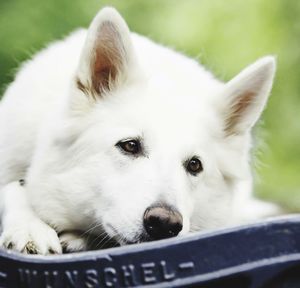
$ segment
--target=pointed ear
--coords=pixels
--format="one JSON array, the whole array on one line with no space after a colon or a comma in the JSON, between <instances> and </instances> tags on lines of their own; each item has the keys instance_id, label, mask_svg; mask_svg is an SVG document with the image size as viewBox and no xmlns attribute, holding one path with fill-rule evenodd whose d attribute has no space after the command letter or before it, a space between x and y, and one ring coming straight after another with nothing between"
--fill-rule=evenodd
<instances>
[{"instance_id":1,"label":"pointed ear","mask_svg":"<svg viewBox=\"0 0 300 288\"><path fill-rule=\"evenodd\" d=\"M225 131L226 135L241 134L252 128L257 121L263 110L270 92L275 72L276 65L275 58L271 56L267 56L257 61L245 69L225 85L225 95L222 95L225 104L222 106L222 110L225 123Z\"/></svg>"},{"instance_id":2,"label":"pointed ear","mask_svg":"<svg viewBox=\"0 0 300 288\"><path fill-rule=\"evenodd\" d=\"M125 22L118 12L112 8L104 8L96 15L89 28L84 46L82 51L76 78L77 87L85 93L90 95L95 99L100 96L106 91L110 91L125 80L133 63L134 58L132 44L129 30Z\"/></svg>"}]
</instances>

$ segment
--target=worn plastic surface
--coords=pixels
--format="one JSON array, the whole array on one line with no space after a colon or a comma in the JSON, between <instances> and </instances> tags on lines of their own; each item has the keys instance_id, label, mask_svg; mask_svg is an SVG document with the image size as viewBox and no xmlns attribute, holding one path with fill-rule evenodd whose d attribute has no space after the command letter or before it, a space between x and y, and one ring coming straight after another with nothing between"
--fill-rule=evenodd
<instances>
[{"instance_id":1,"label":"worn plastic surface","mask_svg":"<svg viewBox=\"0 0 300 288\"><path fill-rule=\"evenodd\" d=\"M45 287L49 288L56 287L162 287L243 288L300 288L300 216L292 216L242 227L203 234L195 234L188 237L179 238L99 251L47 257L37 256L24 256L13 253L0 252L0 287Z\"/></svg>"}]
</instances>

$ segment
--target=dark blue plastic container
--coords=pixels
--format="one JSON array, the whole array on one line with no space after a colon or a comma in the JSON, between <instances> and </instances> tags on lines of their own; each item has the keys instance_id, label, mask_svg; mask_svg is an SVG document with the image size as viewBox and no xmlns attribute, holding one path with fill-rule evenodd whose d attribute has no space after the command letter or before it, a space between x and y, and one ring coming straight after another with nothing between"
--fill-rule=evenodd
<instances>
[{"instance_id":1,"label":"dark blue plastic container","mask_svg":"<svg viewBox=\"0 0 300 288\"><path fill-rule=\"evenodd\" d=\"M30 288L39 287L55 288L77 287L184 287L219 288L300 288L300 216L290 216L247 226L208 233L198 233L191 236L98 251L57 256L26 256L0 251L0 287L26 287Z\"/></svg>"}]
</instances>

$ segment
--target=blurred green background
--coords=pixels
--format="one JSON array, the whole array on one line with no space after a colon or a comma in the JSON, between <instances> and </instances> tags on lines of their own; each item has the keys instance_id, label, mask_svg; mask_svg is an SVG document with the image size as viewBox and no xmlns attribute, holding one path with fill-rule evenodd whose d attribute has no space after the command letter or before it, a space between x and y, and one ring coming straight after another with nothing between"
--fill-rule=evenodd
<instances>
[{"instance_id":1,"label":"blurred green background","mask_svg":"<svg viewBox=\"0 0 300 288\"><path fill-rule=\"evenodd\" d=\"M196 57L223 80L228 80L254 60L266 54L277 54L278 68L274 88L258 132L264 140L257 143L256 178L256 193L261 197L278 202L293 211L300 211L300 139L300 8L300 1L272 0L229 0L225 1L215 0L140 0L97 1L93 0L55 0L48 1L32 0L0 0L0 89L2 95L6 86L12 79L19 64L54 39L61 38L79 26L87 26L98 10L105 5L111 5L117 8L125 18L132 30L148 36L159 42L175 48L191 56Z\"/></svg>"}]
</instances>

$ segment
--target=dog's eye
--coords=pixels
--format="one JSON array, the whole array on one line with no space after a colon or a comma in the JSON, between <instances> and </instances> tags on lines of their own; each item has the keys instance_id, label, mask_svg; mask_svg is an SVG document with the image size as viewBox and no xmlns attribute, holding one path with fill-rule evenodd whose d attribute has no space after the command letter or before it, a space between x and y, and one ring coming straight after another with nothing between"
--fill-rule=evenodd
<instances>
[{"instance_id":1,"label":"dog's eye","mask_svg":"<svg viewBox=\"0 0 300 288\"><path fill-rule=\"evenodd\" d=\"M139 141L137 140L128 140L124 141L121 141L117 143L117 146L125 152L131 154L135 155L140 153L141 151L141 145Z\"/></svg>"},{"instance_id":2,"label":"dog's eye","mask_svg":"<svg viewBox=\"0 0 300 288\"><path fill-rule=\"evenodd\" d=\"M203 167L202 163L198 158L194 157L192 158L188 161L187 160L186 168L188 172L194 175L195 175L201 172L202 170L203 172Z\"/></svg>"}]
</instances>

